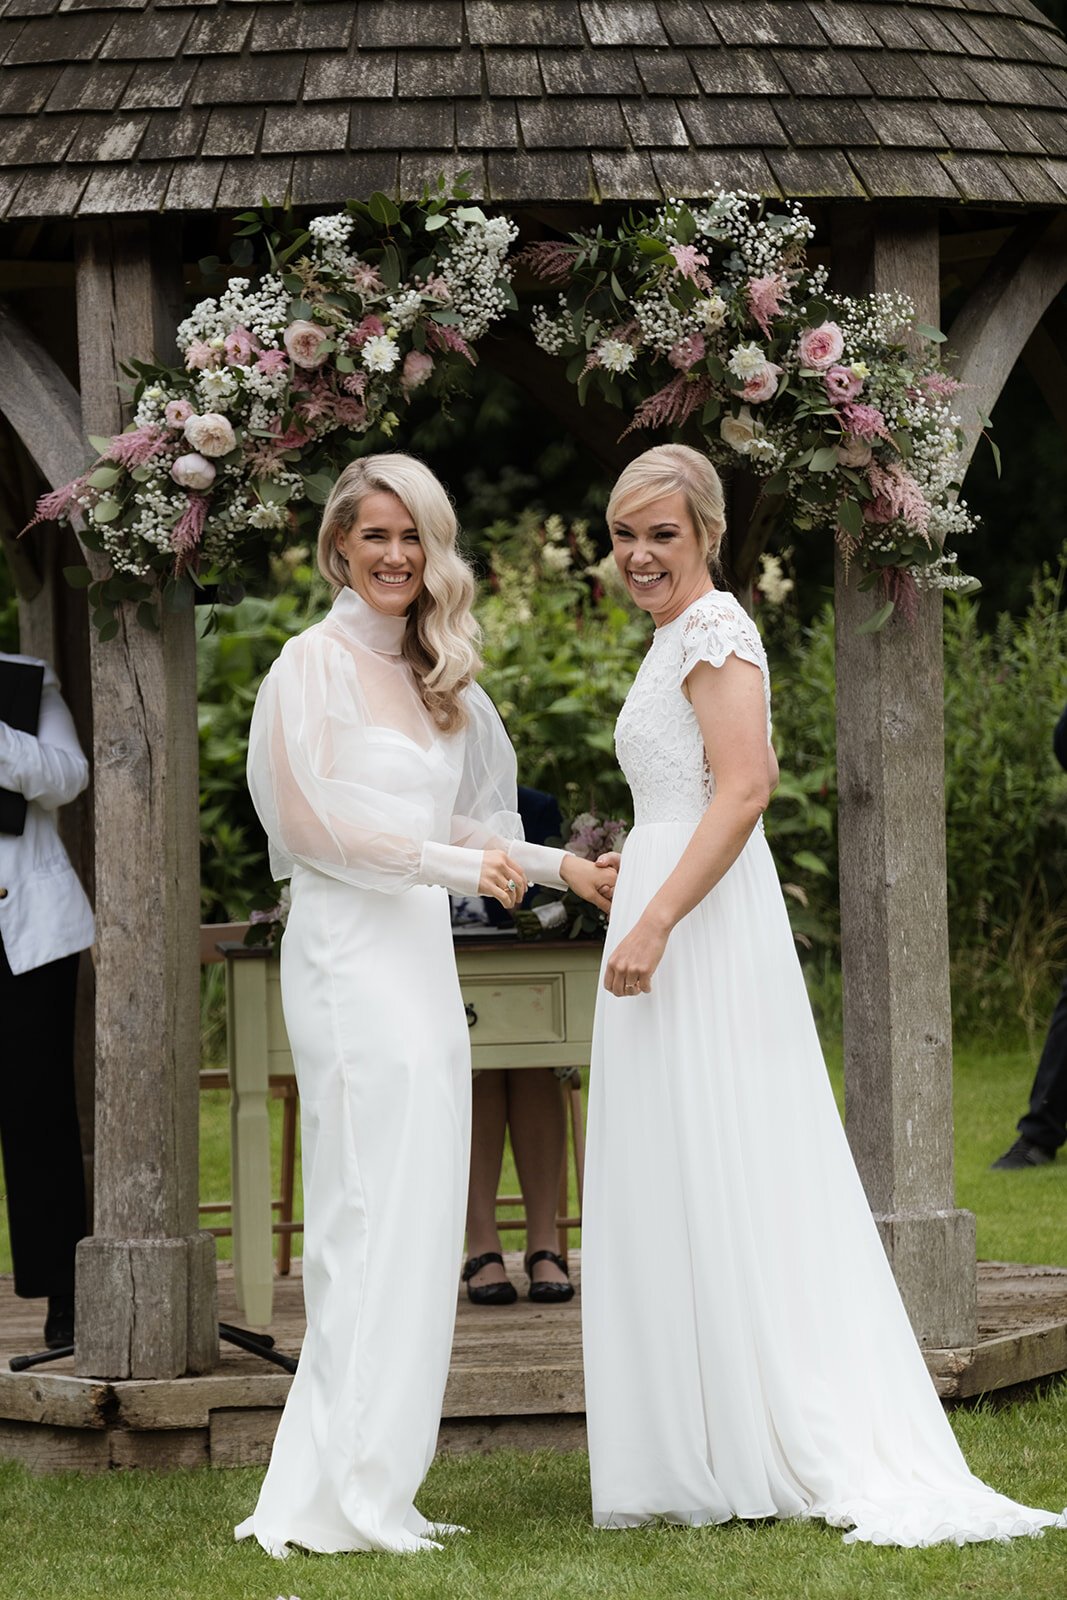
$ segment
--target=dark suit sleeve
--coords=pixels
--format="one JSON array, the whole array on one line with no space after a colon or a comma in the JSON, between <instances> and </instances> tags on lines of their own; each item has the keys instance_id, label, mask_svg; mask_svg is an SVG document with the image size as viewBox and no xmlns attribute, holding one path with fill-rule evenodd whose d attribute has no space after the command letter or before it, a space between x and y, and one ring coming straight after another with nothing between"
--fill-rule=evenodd
<instances>
[{"instance_id":1,"label":"dark suit sleeve","mask_svg":"<svg viewBox=\"0 0 1067 1600\"><path fill-rule=\"evenodd\" d=\"M1056 726L1053 737L1053 747L1058 760L1063 768L1067 771L1067 708L1066 706Z\"/></svg>"}]
</instances>

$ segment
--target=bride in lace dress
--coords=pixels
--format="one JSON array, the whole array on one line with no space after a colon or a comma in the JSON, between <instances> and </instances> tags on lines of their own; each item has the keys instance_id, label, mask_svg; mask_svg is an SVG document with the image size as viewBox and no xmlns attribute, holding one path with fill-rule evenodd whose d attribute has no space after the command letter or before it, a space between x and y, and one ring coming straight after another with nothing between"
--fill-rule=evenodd
<instances>
[{"instance_id":1,"label":"bride in lace dress","mask_svg":"<svg viewBox=\"0 0 1067 1600\"><path fill-rule=\"evenodd\" d=\"M583 1329L594 1522L619 1529L659 1519L690 1525L772 1517L819 1518L848 1530L845 1540L909 1546L1002 1539L1067 1525L1065 1516L1016 1505L970 1474L932 1385L890 1271L831 1093L761 815L775 781L767 665L758 632L741 605L710 578L724 526L721 486L707 459L680 445L652 449L625 468L607 508L616 561L633 599L653 616L657 630L618 720L615 742L636 806L614 896L593 1047L583 1234Z\"/></svg>"},{"instance_id":2,"label":"bride in lace dress","mask_svg":"<svg viewBox=\"0 0 1067 1600\"><path fill-rule=\"evenodd\" d=\"M421 462L398 453L358 460L343 471L324 510L318 565L337 593L329 616L287 643L259 690L250 733L248 784L269 841L274 877L292 879L291 910L281 947L281 998L300 1092L305 1223L303 1268L307 1331L256 1508L235 1531L281 1558L292 1544L314 1552L425 1550L453 1528L427 1523L413 1501L435 1451L452 1340L469 1162L471 1067L469 1037L453 952L447 890L491 895L509 908L522 900L528 878L593 897L615 871L521 840L514 753L492 703L478 686L472 576L456 550L456 519L444 488Z\"/></svg>"}]
</instances>

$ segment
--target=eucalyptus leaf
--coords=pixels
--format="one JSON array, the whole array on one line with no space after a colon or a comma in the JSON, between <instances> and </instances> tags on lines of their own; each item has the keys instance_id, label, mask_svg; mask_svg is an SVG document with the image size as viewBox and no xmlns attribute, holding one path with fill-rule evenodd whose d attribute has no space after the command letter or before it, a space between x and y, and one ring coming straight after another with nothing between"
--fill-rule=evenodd
<instances>
[{"instance_id":1,"label":"eucalyptus leaf","mask_svg":"<svg viewBox=\"0 0 1067 1600\"><path fill-rule=\"evenodd\" d=\"M62 569L65 578L69 586L75 589L87 589L93 581L90 569L84 566L69 566Z\"/></svg>"},{"instance_id":2,"label":"eucalyptus leaf","mask_svg":"<svg viewBox=\"0 0 1067 1600\"><path fill-rule=\"evenodd\" d=\"M98 468L90 475L88 482L90 487L101 490L108 489L114 486L122 475L122 468L115 466L103 466Z\"/></svg>"},{"instance_id":3,"label":"eucalyptus leaf","mask_svg":"<svg viewBox=\"0 0 1067 1600\"><path fill-rule=\"evenodd\" d=\"M882 630L894 612L895 607L893 601L888 601L869 618L856 629L857 634L868 635L876 633Z\"/></svg>"},{"instance_id":4,"label":"eucalyptus leaf","mask_svg":"<svg viewBox=\"0 0 1067 1600\"><path fill-rule=\"evenodd\" d=\"M99 524L108 524L112 522L121 514L122 508L121 504L113 499L107 498L101 500L94 506L92 514L94 521Z\"/></svg>"}]
</instances>

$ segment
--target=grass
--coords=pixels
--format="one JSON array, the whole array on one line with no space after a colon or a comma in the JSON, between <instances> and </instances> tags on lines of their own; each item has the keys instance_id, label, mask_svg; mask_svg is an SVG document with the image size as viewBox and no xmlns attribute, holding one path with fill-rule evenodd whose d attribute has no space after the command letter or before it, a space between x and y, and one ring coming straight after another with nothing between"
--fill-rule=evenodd
<instances>
[{"instance_id":1,"label":"grass","mask_svg":"<svg viewBox=\"0 0 1067 1600\"><path fill-rule=\"evenodd\" d=\"M261 1476L259 1469L161 1474L133 1473L35 1478L18 1466L0 1464L0 1598L19 1600L273 1600L279 1595L317 1600L553 1600L673 1600L688 1596L740 1600L1062 1600L1067 1590L1067 1534L1001 1545L909 1551L843 1546L839 1532L816 1524L733 1525L718 1529L598 1533L589 1526L587 1463L583 1453L498 1454L435 1462L419 1503L427 1516L464 1523L472 1533L427 1558L293 1556L282 1567L251 1544L234 1545L230 1530L253 1506ZM1064 1264L1067 1162L1019 1175L990 1173L988 1164L1009 1144L1035 1067L1032 1050L963 1043L956 1050L957 1202L977 1212L979 1253L987 1258ZM955 1409L951 1419L973 1470L1024 1502L1058 1508L1067 1503L1067 1387L1067 1380L1022 1403ZM226 1094L214 1090L201 1098L201 1191L204 1198L224 1198L230 1188ZM829 1067L840 1097L841 1054L830 1049ZM272 1106L277 1180L281 1105ZM0 1270L10 1270L5 1227L0 1233Z\"/></svg>"},{"instance_id":2,"label":"grass","mask_svg":"<svg viewBox=\"0 0 1067 1600\"><path fill-rule=\"evenodd\" d=\"M33 1478L21 1468L0 1466L0 1594L14 1600L272 1600L279 1594L311 1600L589 1600L664 1600L690 1596L732 1600L930 1600L1063 1600L1067 1535L1056 1533L1006 1546L937 1547L916 1552L843 1545L839 1531L816 1524L791 1523L599 1533L589 1526L587 1466L582 1453L499 1454L438 1460L419 1499L427 1516L462 1522L472 1533L425 1557L291 1557L282 1567L249 1542L234 1545L230 1528L251 1509L261 1476L257 1470ZM957 1410L953 1422L974 1469L1017 1497L1051 1507L1067 1500L1067 1387L1064 1383L1044 1399L1001 1409Z\"/></svg>"}]
</instances>

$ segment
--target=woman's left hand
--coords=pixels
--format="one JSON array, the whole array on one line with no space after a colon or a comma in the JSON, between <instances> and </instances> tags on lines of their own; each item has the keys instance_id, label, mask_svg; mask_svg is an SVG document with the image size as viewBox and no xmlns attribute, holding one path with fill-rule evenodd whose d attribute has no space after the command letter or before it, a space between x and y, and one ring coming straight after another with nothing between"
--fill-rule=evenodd
<instances>
[{"instance_id":1,"label":"woman's left hand","mask_svg":"<svg viewBox=\"0 0 1067 1600\"><path fill-rule=\"evenodd\" d=\"M662 959L669 935L640 920L616 947L608 961L604 976L604 987L616 997L631 997L637 994L650 992L652 977Z\"/></svg>"}]
</instances>

